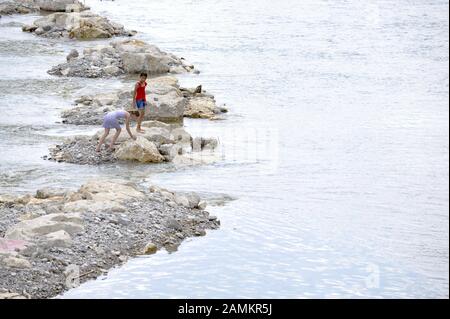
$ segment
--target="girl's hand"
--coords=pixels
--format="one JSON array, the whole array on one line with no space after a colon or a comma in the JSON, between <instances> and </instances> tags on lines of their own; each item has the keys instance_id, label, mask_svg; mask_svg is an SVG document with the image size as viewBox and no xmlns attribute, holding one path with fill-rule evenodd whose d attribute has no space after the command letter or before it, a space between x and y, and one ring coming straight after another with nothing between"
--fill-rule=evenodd
<instances>
[{"instance_id":1,"label":"girl's hand","mask_svg":"<svg viewBox=\"0 0 450 319\"><path fill-rule=\"evenodd\" d=\"M137 140L137 137L135 136L130 137L135 141Z\"/></svg>"}]
</instances>

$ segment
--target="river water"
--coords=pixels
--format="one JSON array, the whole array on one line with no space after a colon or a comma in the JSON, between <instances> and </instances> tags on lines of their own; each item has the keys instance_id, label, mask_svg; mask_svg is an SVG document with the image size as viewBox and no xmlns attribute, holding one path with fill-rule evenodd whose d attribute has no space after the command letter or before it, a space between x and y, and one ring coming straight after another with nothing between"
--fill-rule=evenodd
<instances>
[{"instance_id":1,"label":"river water","mask_svg":"<svg viewBox=\"0 0 450 319\"><path fill-rule=\"evenodd\" d=\"M174 190L196 191L213 203L208 210L221 219L222 227L204 237L186 240L175 253L160 252L150 257L134 259L97 280L86 283L63 295L67 298L240 298L263 297L272 298L431 297L448 298L449 268L449 112L447 104L449 96L449 1L321 1L218 0L103 1L85 1L95 11L140 32L137 37L187 59L203 72L199 75L183 75L178 78L183 86L202 85L231 110L225 121L185 120L185 126L194 135L220 138L219 161L213 164L178 169L168 165L117 164L98 167L53 163L42 160L49 146L67 136L95 131L95 127L79 127L60 124L59 113L81 94L113 90L132 83L127 79L96 80L55 78L45 73L50 67L63 61L72 47L80 48L107 41L85 42L59 41L37 38L5 22L32 22L36 15L1 17L0 33L0 193L26 193L42 186L61 186L74 188L90 178L118 176L146 185L154 183Z\"/></svg>"}]
</instances>

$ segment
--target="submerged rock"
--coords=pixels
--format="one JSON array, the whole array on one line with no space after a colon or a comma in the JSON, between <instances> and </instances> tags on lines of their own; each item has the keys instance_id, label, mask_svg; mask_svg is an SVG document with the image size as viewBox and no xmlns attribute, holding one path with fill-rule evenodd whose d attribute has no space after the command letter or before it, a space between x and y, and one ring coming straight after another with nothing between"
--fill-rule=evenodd
<instances>
[{"instance_id":1,"label":"submerged rock","mask_svg":"<svg viewBox=\"0 0 450 319\"><path fill-rule=\"evenodd\" d=\"M91 48L84 49L83 56L72 59L68 62L53 67L48 73L54 75L74 77L87 77L91 78L102 77L110 77L125 74L137 74L141 72L146 72L151 75L156 75L168 73L190 72L194 70L194 66L188 63L183 59L179 58L174 55L162 51L157 47L139 40L124 40L109 43L108 45L101 45ZM99 38L103 34L98 34Z\"/></svg>"},{"instance_id":2,"label":"submerged rock","mask_svg":"<svg viewBox=\"0 0 450 319\"><path fill-rule=\"evenodd\" d=\"M133 31L126 31L122 25L110 21L106 18L85 10L84 12L72 12L66 13L60 12L54 13L36 20L32 25L22 27L24 32L32 32L40 36L52 38L61 38L59 37L74 38L80 40L86 40L104 38L110 38L114 36L131 36L136 33Z\"/></svg>"}]
</instances>

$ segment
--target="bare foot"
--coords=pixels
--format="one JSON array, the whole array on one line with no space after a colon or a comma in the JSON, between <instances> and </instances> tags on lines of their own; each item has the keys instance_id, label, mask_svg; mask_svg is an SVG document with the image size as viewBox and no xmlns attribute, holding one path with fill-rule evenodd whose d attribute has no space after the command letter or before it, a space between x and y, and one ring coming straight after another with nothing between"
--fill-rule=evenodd
<instances>
[{"instance_id":1,"label":"bare foot","mask_svg":"<svg viewBox=\"0 0 450 319\"><path fill-rule=\"evenodd\" d=\"M108 151L109 151L113 152L115 149L115 147L114 146L110 146L108 149Z\"/></svg>"},{"instance_id":2,"label":"bare foot","mask_svg":"<svg viewBox=\"0 0 450 319\"><path fill-rule=\"evenodd\" d=\"M141 128L135 130L139 133L145 133L145 130Z\"/></svg>"}]
</instances>

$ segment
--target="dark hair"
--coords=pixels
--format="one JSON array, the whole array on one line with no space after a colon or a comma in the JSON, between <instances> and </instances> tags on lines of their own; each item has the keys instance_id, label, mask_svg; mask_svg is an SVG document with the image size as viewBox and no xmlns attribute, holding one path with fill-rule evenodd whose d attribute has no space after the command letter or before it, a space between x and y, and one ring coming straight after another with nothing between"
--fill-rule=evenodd
<instances>
[{"instance_id":1,"label":"dark hair","mask_svg":"<svg viewBox=\"0 0 450 319\"><path fill-rule=\"evenodd\" d=\"M140 115L139 111L133 110L129 110L131 111L128 111L130 115L139 116Z\"/></svg>"},{"instance_id":2,"label":"dark hair","mask_svg":"<svg viewBox=\"0 0 450 319\"><path fill-rule=\"evenodd\" d=\"M147 73L143 72L141 73L140 74L141 78L143 76L147 77Z\"/></svg>"}]
</instances>

